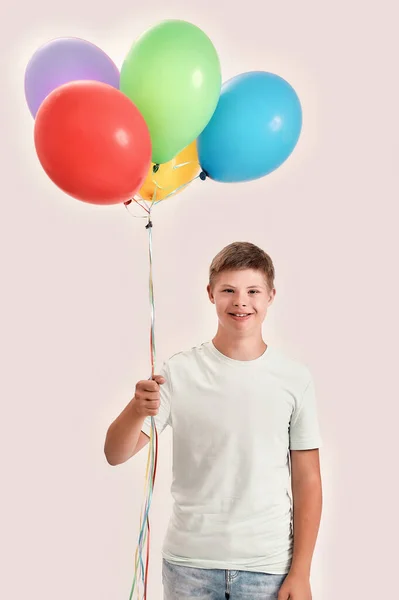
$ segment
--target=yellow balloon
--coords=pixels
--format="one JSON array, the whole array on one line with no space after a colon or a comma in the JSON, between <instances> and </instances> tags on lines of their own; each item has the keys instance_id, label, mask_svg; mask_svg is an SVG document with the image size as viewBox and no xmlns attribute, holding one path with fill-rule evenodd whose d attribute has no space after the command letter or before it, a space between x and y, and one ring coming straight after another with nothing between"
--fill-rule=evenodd
<instances>
[{"instance_id":1,"label":"yellow balloon","mask_svg":"<svg viewBox=\"0 0 399 600\"><path fill-rule=\"evenodd\" d=\"M143 200L150 201L154 200L154 192L156 201L165 199L169 194L175 195L186 188L177 189L188 183L197 176L200 170L196 144L195 140L174 157L171 161L159 165L158 171L154 174L153 170L154 162L151 166L144 183L139 192L139 194Z\"/></svg>"}]
</instances>

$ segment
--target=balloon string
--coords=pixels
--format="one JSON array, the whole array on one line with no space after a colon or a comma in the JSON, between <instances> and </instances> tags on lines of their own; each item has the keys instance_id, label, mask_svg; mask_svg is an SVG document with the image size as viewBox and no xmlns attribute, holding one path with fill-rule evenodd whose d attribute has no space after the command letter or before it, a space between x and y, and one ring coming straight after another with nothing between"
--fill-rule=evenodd
<instances>
[{"instance_id":1,"label":"balloon string","mask_svg":"<svg viewBox=\"0 0 399 600\"><path fill-rule=\"evenodd\" d=\"M155 348L155 302L154 297L153 274L153 250L152 231L151 210L150 208L147 227L149 238L149 295L151 314L150 346L151 368L151 378L153 379L155 372L156 349Z\"/></svg>"},{"instance_id":2,"label":"balloon string","mask_svg":"<svg viewBox=\"0 0 399 600\"><path fill-rule=\"evenodd\" d=\"M155 205L159 203L160 202L162 202L173 195L178 194L176 193L180 191L189 185L194 181L199 178L203 180L206 176L204 172L203 171L189 181L183 184L164 197L163 199L158 200L153 204Z\"/></svg>"},{"instance_id":3,"label":"balloon string","mask_svg":"<svg viewBox=\"0 0 399 600\"><path fill-rule=\"evenodd\" d=\"M135 563L134 576L129 597L132 600L135 590L137 591L137 599L140 600L140 574L143 587L143 600L147 600L150 548L150 523L149 514L152 501L157 469L158 457L158 434L154 417L150 418L151 425L149 447L145 476L144 497L140 517L140 530L135 555ZM135 198L123 204L132 216L127 206L133 201L147 213L147 220L149 259L149 294L151 321L150 336L150 349L151 375L148 379L154 379L155 374L156 356L155 331L155 301L153 279L153 241L152 232L153 224L151 219L152 215L152 208L161 201L156 199L157 191L155 187L150 207L148 208ZM198 176L174 190L163 199L165 199L184 188L197 178L206 179L206 174L202 171ZM145 566L143 558L143 552L144 546L146 549Z\"/></svg>"},{"instance_id":4,"label":"balloon string","mask_svg":"<svg viewBox=\"0 0 399 600\"><path fill-rule=\"evenodd\" d=\"M142 204L136 199L135 198L133 199L136 204L137 204L149 214L150 214L150 211Z\"/></svg>"},{"instance_id":5,"label":"balloon string","mask_svg":"<svg viewBox=\"0 0 399 600\"><path fill-rule=\"evenodd\" d=\"M137 598L140 600L140 574L143 587L143 599L147 600L147 594L150 552L150 522L149 515L153 494L156 474L158 455L158 434L154 417L151 417L151 426L149 448L146 467L144 493L144 501L141 511L139 536L135 556L135 568L133 581L130 593L129 600L132 600L135 590L137 590ZM149 252L149 295L151 314L150 345L151 375L149 379L153 379L155 374L156 355L155 336L155 306L153 276L153 254L152 231L151 210L156 198L155 194L150 208L148 209L135 199L133 199L137 204L147 212L147 216L148 222L145 228L148 230ZM146 545L146 552L145 565L143 558L143 550ZM126 208L129 203L125 203Z\"/></svg>"},{"instance_id":6,"label":"balloon string","mask_svg":"<svg viewBox=\"0 0 399 600\"><path fill-rule=\"evenodd\" d=\"M163 189L153 178L152 182L155 186L153 195L149 209L141 203L148 202L138 195L139 200L135 197L134 197L126 202L124 204L128 211L130 215L136 218L146 218L148 217L133 215L127 207L133 202L135 202L141 208L150 216L151 210L154 206L174 195L185 188L197 179L205 180L208 176L208 175L203 169L199 174L187 182L179 186L173 190L163 198L158 200L156 198L157 191L158 189L162 190ZM182 166L188 163L182 163L181 165L177 165L177 167Z\"/></svg>"},{"instance_id":7,"label":"balloon string","mask_svg":"<svg viewBox=\"0 0 399 600\"><path fill-rule=\"evenodd\" d=\"M188 161L184 162L177 165L173 165L172 170L176 170L185 166L190 165L195 163L198 167L199 170L200 168L200 164L196 161ZM163 186L159 184L155 177L153 176L151 180L152 184L157 188L163 190L168 189ZM182 185L184 186L190 184L195 178L185 184ZM158 168L156 171L153 171L153 175L154 175L158 172ZM170 193L174 193L178 190L174 190ZM181 188L176 188L179 189Z\"/></svg>"},{"instance_id":8,"label":"balloon string","mask_svg":"<svg viewBox=\"0 0 399 600\"><path fill-rule=\"evenodd\" d=\"M173 170L176 170L184 166L190 165L191 164L197 161L186 161L186 162L178 164L173 166Z\"/></svg>"}]
</instances>

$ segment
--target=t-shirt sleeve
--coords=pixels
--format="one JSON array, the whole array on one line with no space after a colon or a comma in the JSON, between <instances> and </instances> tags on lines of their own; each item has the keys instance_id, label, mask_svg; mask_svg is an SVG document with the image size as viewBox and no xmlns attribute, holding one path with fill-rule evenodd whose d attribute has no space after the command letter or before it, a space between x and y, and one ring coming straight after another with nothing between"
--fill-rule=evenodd
<instances>
[{"instance_id":1,"label":"t-shirt sleeve","mask_svg":"<svg viewBox=\"0 0 399 600\"><path fill-rule=\"evenodd\" d=\"M310 377L301 398L299 398L291 418L289 435L290 437L290 450L298 450L315 449L320 448L322 444L321 439L317 410L315 388L312 376Z\"/></svg>"},{"instance_id":2,"label":"t-shirt sleeve","mask_svg":"<svg viewBox=\"0 0 399 600\"><path fill-rule=\"evenodd\" d=\"M160 385L160 405L158 413L154 418L158 434L159 435L164 431L167 425L171 425L171 406L172 386L169 365L165 363L159 374L165 378L166 382ZM142 430L146 435L150 437L151 429L151 418L149 415L143 423Z\"/></svg>"}]
</instances>

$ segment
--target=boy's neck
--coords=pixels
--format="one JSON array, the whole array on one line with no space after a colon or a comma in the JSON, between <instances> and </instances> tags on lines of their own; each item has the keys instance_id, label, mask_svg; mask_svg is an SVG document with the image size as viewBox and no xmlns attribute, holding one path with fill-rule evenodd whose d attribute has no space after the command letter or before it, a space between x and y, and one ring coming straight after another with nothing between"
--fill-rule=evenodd
<instances>
[{"instance_id":1,"label":"boy's neck","mask_svg":"<svg viewBox=\"0 0 399 600\"><path fill-rule=\"evenodd\" d=\"M231 336L224 335L223 332L218 331L212 341L217 350L229 358L236 360L243 361L255 360L256 359L263 355L267 348L267 344L263 340L261 335L255 338L251 337L231 338Z\"/></svg>"}]
</instances>

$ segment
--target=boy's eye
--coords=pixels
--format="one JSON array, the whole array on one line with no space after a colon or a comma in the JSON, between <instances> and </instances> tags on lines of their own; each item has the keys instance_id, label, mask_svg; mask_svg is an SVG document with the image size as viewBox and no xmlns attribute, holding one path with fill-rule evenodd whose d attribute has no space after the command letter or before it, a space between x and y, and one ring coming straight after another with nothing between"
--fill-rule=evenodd
<instances>
[{"instance_id":1,"label":"boy's eye","mask_svg":"<svg viewBox=\"0 0 399 600\"><path fill-rule=\"evenodd\" d=\"M249 291L250 294L256 294L260 293L259 290L256 290L254 289ZM234 290L230 289L226 289L222 291L225 292L233 292L234 294Z\"/></svg>"}]
</instances>

